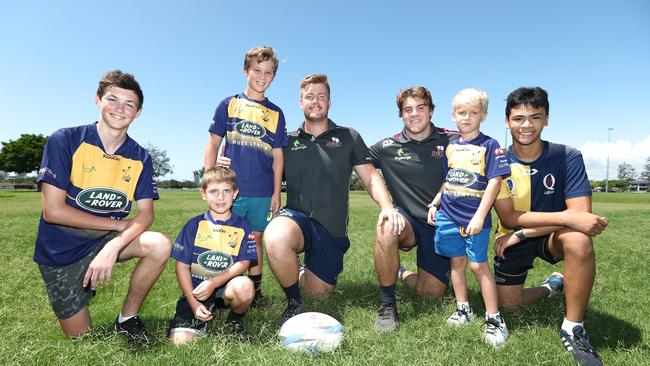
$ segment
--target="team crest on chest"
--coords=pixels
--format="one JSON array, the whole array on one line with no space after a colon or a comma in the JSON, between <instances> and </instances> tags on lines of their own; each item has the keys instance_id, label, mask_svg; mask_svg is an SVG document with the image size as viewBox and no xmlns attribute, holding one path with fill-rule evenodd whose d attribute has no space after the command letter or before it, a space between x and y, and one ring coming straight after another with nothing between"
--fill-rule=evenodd
<instances>
[{"instance_id":1,"label":"team crest on chest","mask_svg":"<svg viewBox=\"0 0 650 366\"><path fill-rule=\"evenodd\" d=\"M338 148L342 146L342 145L339 138L333 136L329 138L331 139L325 145L329 148Z\"/></svg>"},{"instance_id":2,"label":"team crest on chest","mask_svg":"<svg viewBox=\"0 0 650 366\"><path fill-rule=\"evenodd\" d=\"M543 180L543 184L546 189L544 192L545 195L551 194L555 193L555 186L556 180L553 174L550 173L545 176Z\"/></svg>"},{"instance_id":3,"label":"team crest on chest","mask_svg":"<svg viewBox=\"0 0 650 366\"><path fill-rule=\"evenodd\" d=\"M444 151L444 146L442 146L438 145L433 151L432 149L432 156L437 159L438 159L442 158Z\"/></svg>"}]
</instances>

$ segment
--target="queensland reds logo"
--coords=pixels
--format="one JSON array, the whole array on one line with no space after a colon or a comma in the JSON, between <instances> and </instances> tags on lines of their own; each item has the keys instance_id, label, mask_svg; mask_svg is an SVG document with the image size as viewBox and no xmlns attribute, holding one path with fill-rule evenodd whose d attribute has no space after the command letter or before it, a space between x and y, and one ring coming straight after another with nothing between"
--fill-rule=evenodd
<instances>
[{"instance_id":1,"label":"queensland reds logo","mask_svg":"<svg viewBox=\"0 0 650 366\"><path fill-rule=\"evenodd\" d=\"M433 157L438 159L442 158L444 150L444 146L437 145L439 146L436 146L435 150L432 150L432 155Z\"/></svg>"},{"instance_id":2,"label":"queensland reds logo","mask_svg":"<svg viewBox=\"0 0 650 366\"><path fill-rule=\"evenodd\" d=\"M549 173L545 176L543 180L543 184L546 189L547 190L543 193L546 194L553 194L555 191L555 186L556 180L554 176L554 175Z\"/></svg>"}]
</instances>

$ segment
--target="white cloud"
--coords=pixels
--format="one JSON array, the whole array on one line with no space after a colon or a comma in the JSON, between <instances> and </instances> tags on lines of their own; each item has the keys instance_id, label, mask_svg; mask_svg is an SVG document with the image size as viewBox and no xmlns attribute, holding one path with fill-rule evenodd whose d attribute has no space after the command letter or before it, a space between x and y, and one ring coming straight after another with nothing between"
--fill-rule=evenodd
<instances>
[{"instance_id":1,"label":"white cloud","mask_svg":"<svg viewBox=\"0 0 650 366\"><path fill-rule=\"evenodd\" d=\"M642 172L644 164L650 156L650 134L637 143L635 143L622 139L618 139L612 142L609 146L609 179L616 179L618 165L625 162L633 166L638 174ZM608 149L607 142L595 141L588 141L578 148L583 155L588 175L591 180L598 180L606 178Z\"/></svg>"}]
</instances>

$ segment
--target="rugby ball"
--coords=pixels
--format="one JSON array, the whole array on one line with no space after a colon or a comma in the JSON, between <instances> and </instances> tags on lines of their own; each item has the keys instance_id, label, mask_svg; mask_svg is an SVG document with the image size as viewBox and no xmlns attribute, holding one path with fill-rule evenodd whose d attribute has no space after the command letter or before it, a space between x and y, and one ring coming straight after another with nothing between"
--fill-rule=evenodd
<instances>
[{"instance_id":1,"label":"rugby ball","mask_svg":"<svg viewBox=\"0 0 650 366\"><path fill-rule=\"evenodd\" d=\"M344 336L343 331L343 327L339 321L329 315L317 312L309 312L299 314L287 320L282 326L279 333L279 337L282 345L289 350L296 352L305 352L314 354L318 354L324 352L333 352L341 343Z\"/></svg>"}]
</instances>

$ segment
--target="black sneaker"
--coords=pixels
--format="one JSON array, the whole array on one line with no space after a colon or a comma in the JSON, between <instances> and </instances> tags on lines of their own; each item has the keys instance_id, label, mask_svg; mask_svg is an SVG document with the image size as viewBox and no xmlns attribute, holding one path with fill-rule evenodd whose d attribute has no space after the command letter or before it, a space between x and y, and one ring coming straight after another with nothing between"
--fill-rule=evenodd
<instances>
[{"instance_id":1,"label":"black sneaker","mask_svg":"<svg viewBox=\"0 0 650 366\"><path fill-rule=\"evenodd\" d=\"M135 316L121 323L118 322L119 316L115 322L115 330L117 333L121 333L125 334L130 342L135 345L147 345L151 343L153 339L147 330L144 324L138 316Z\"/></svg>"},{"instance_id":2,"label":"black sneaker","mask_svg":"<svg viewBox=\"0 0 650 366\"><path fill-rule=\"evenodd\" d=\"M254 297L251 307L255 307L259 308L260 307L264 307L266 304L265 298L262 295L261 291L256 291Z\"/></svg>"},{"instance_id":3,"label":"black sneaker","mask_svg":"<svg viewBox=\"0 0 650 366\"><path fill-rule=\"evenodd\" d=\"M383 303L380 307L377 320L376 319L375 325L380 331L385 332L393 332L397 330L398 326L398 316L396 308L396 304L392 303Z\"/></svg>"},{"instance_id":4,"label":"black sneaker","mask_svg":"<svg viewBox=\"0 0 650 366\"><path fill-rule=\"evenodd\" d=\"M245 342L250 341L250 335L247 331L242 320L240 319L228 319L224 324L225 329L229 332L232 337L241 342Z\"/></svg>"},{"instance_id":5,"label":"black sneaker","mask_svg":"<svg viewBox=\"0 0 650 366\"><path fill-rule=\"evenodd\" d=\"M305 308L304 304L300 300L290 299L288 302L287 307L284 312L280 320L280 326L282 326L286 321L294 316L304 312Z\"/></svg>"},{"instance_id":6,"label":"black sneaker","mask_svg":"<svg viewBox=\"0 0 650 366\"><path fill-rule=\"evenodd\" d=\"M590 343L586 332L582 326L578 325L572 329L573 335L569 335L566 331L561 330L560 334L561 340L566 350L570 352L577 364L583 366L602 366L603 364L600 357L593 347Z\"/></svg>"}]
</instances>

